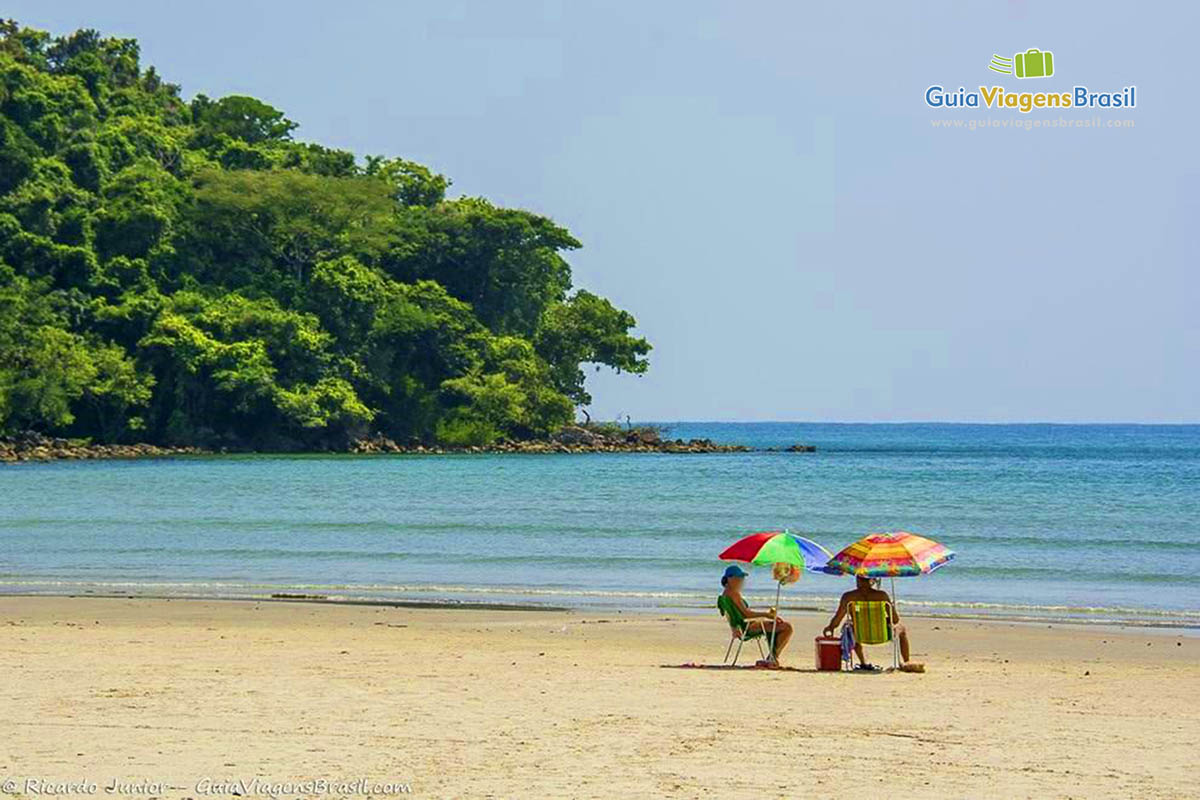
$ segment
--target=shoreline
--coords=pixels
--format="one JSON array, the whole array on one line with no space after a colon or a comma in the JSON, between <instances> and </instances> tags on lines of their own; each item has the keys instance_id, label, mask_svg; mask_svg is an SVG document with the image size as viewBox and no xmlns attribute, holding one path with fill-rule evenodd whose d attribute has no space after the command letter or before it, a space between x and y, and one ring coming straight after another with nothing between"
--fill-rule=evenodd
<instances>
[{"instance_id":1,"label":"shoreline","mask_svg":"<svg viewBox=\"0 0 1200 800\"><path fill-rule=\"evenodd\" d=\"M691 618L701 618L711 615L714 609L706 605L662 604L641 606L618 606L582 603L572 604L434 599L350 597L296 592L275 592L268 594L149 593L113 592L0 592L0 602L7 598L93 600L123 600L198 603L212 602L284 604L470 612L503 611L588 615L605 614L634 618L678 614ZM905 608L902 600L901 609L905 619L1006 625L1053 626L1086 630L1143 631L1200 638L1200 620L1188 622L1182 620L1142 618L1088 618L1085 613L1108 614L1112 609L1079 609L1076 616L1046 614L1042 615L1011 613L977 613ZM828 618L834 609L783 602L778 607L789 616ZM1143 614L1168 616L1173 612L1144 609ZM911 601L910 605L921 607L920 601ZM751 597L756 604L761 598ZM1058 607L1046 606L1047 611Z\"/></svg>"},{"instance_id":2,"label":"shoreline","mask_svg":"<svg viewBox=\"0 0 1200 800\"><path fill-rule=\"evenodd\" d=\"M6 778L161 784L160 798L198 797L201 782L259 778L267 783L356 778L410 784L415 797L694 797L712 795L841 797L865 793L921 798L992 796L1174 799L1200 793L1190 753L1200 729L1200 641L1142 630L1122 631L911 619L914 658L927 664L926 674L817 672L813 669L812 616L805 616L783 662L787 671L719 668L729 634L720 618L671 615L409 608L289 602L170 602L165 600L2 596L0 600L0 669L10 676L0 733L6 744ZM847 770L846 754L875 751L887 757L857 758ZM889 654L879 646L868 653L877 665Z\"/></svg>"}]
</instances>

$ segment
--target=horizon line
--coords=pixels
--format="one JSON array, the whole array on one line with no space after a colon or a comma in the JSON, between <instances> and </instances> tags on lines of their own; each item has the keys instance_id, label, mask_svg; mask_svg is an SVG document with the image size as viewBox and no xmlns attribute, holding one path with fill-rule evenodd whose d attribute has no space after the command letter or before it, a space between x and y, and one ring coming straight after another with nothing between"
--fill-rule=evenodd
<instances>
[{"instance_id":1,"label":"horizon line","mask_svg":"<svg viewBox=\"0 0 1200 800\"><path fill-rule=\"evenodd\" d=\"M1200 421L1185 422L1171 421L983 421L961 420L907 420L891 421L869 420L814 420L754 419L632 419L633 424L788 424L811 425L923 425L1030 426L1059 426L1126 427L1130 426L1153 427L1200 427ZM609 422L613 420L594 419L593 422ZM622 420L615 420L623 424Z\"/></svg>"}]
</instances>

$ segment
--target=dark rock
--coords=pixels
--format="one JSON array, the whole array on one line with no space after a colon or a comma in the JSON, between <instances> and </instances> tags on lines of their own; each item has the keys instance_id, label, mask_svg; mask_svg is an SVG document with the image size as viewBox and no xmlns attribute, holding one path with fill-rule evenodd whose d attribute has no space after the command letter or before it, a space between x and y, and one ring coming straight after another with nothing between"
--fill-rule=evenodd
<instances>
[{"instance_id":1,"label":"dark rock","mask_svg":"<svg viewBox=\"0 0 1200 800\"><path fill-rule=\"evenodd\" d=\"M129 458L158 457L201 452L197 447L162 447L143 443L122 445L112 444L94 444L84 439L73 440L61 438L51 438L35 432L23 431L8 437L0 437L0 462L9 463L31 460L66 460L104 458Z\"/></svg>"},{"instance_id":2,"label":"dark rock","mask_svg":"<svg viewBox=\"0 0 1200 800\"><path fill-rule=\"evenodd\" d=\"M560 443L568 445L593 445L602 442L603 438L594 433L578 426L567 426L554 435L554 440Z\"/></svg>"},{"instance_id":3,"label":"dark rock","mask_svg":"<svg viewBox=\"0 0 1200 800\"><path fill-rule=\"evenodd\" d=\"M653 445L658 445L661 441L660 434L656 429L650 428L646 428L637 431L639 441L644 444Z\"/></svg>"}]
</instances>

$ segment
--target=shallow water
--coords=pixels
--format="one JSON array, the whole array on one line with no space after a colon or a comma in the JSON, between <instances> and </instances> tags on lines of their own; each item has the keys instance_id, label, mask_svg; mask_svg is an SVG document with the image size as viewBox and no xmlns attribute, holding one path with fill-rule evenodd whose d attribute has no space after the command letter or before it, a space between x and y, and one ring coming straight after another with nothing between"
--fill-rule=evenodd
<instances>
[{"instance_id":1,"label":"shallow water","mask_svg":"<svg viewBox=\"0 0 1200 800\"><path fill-rule=\"evenodd\" d=\"M711 604L723 565L715 557L728 543L749 531L787 527L837 550L868 531L906 529L934 538L958 552L956 561L933 575L896 581L901 605L911 611L1200 626L1200 426L918 425L675 423L669 434L769 447L802 442L818 446L818 453L405 456L210 457L152 461L27 464L0 469L0 592L262 596L285 591L349 598L491 601L618 607L701 607ZM810 574L785 590L784 606L827 608L849 580ZM751 577L752 594L765 598L775 590L767 569Z\"/></svg>"}]
</instances>

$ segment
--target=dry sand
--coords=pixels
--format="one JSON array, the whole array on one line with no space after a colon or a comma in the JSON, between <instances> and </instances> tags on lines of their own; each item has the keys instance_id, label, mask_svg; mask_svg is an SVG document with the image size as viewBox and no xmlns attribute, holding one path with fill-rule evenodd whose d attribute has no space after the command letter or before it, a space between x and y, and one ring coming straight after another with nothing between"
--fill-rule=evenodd
<instances>
[{"instance_id":1,"label":"dry sand","mask_svg":"<svg viewBox=\"0 0 1200 800\"><path fill-rule=\"evenodd\" d=\"M727 636L719 617L353 607L295 603L3 597L0 608L0 789L35 796L24 781L95 781L100 796L114 777L166 797L230 796L222 782L261 779L242 794L262 793L264 785L324 779L409 784L413 797L1077 797L1200 798L1200 639L1140 630L1121 631L924 619L910 620L917 656L930 665L926 675L705 670L669 668L687 661L719 662ZM811 670L812 639L822 621L798 616L792 663ZM359 796L351 786L321 796Z\"/></svg>"}]
</instances>

